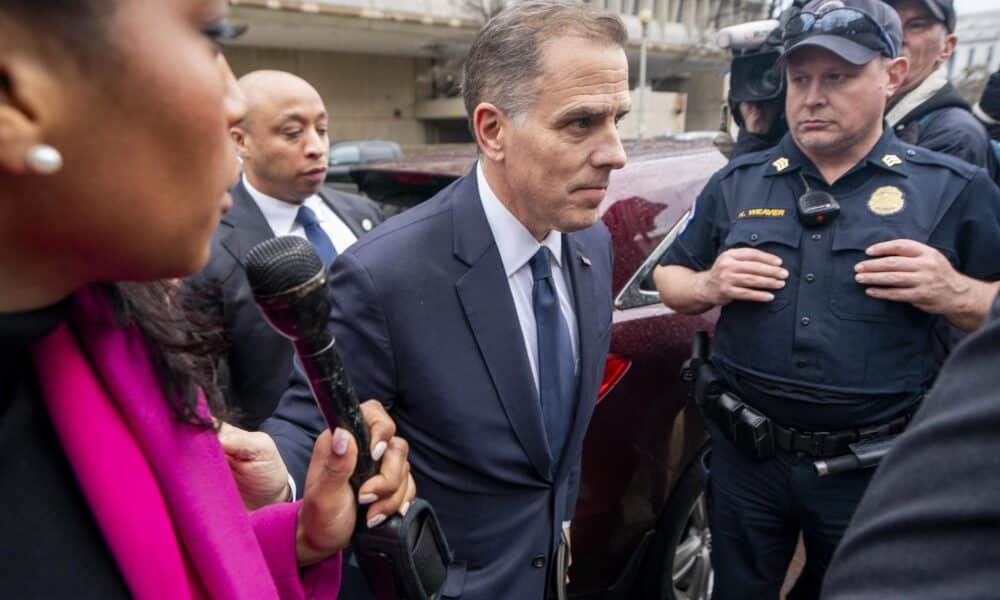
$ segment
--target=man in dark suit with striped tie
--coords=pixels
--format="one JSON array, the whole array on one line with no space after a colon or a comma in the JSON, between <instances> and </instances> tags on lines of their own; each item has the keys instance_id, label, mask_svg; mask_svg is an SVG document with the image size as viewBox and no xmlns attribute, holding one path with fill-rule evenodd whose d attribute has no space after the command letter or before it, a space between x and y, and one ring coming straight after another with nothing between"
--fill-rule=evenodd
<instances>
[{"instance_id":1,"label":"man in dark suit with striped tie","mask_svg":"<svg viewBox=\"0 0 1000 600\"><path fill-rule=\"evenodd\" d=\"M328 162L329 145L326 108L319 94L309 83L290 73L275 71L257 71L241 77L239 84L247 99L247 117L230 131L244 166L244 174L231 191L234 203L213 236L211 258L206 268L193 281L213 303L223 326L227 347L221 375L226 398L235 412L230 422L246 429L256 430L262 421L270 416L289 380L293 353L291 344L271 329L253 301L244 270L244 257L255 244L278 235L298 235L309 240L327 265L340 253L382 220L376 205L364 198L323 188Z\"/></svg>"}]
</instances>

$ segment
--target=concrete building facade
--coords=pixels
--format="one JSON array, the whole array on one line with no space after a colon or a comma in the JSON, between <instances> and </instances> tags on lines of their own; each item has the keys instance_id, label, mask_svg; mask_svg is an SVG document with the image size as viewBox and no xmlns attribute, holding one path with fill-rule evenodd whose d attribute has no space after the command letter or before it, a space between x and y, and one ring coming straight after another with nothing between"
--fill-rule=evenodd
<instances>
[{"instance_id":1,"label":"concrete building facade","mask_svg":"<svg viewBox=\"0 0 1000 600\"><path fill-rule=\"evenodd\" d=\"M298 74L317 86L328 106L331 139L389 139L405 144L470 141L459 91L462 59L482 22L505 2L499 0L230 0L233 22L249 24L249 32L225 52L237 75L263 68L286 70ZM629 31L628 55L633 88L638 84L639 51L643 29L641 15L647 22L648 60L646 134L650 135L683 130L718 128L724 76L730 55L712 44L714 30L727 25L764 17L768 4L763 0L591 0L595 4L620 14ZM627 132L638 131L636 125L628 124ZM671 115L659 114L668 107Z\"/></svg>"}]
</instances>

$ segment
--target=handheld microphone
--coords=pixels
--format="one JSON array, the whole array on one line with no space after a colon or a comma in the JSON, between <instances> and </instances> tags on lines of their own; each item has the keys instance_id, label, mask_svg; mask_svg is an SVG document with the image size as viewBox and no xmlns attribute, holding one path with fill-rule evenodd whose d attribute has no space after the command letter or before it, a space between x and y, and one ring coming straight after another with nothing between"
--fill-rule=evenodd
<instances>
[{"instance_id":1,"label":"handheld microphone","mask_svg":"<svg viewBox=\"0 0 1000 600\"><path fill-rule=\"evenodd\" d=\"M340 426L355 435L358 448L357 467L349 480L355 492L379 470L370 453L370 437L360 409L360 404L337 352L335 339L328 329L332 300L324 264L308 240L293 236L283 236L261 242L247 254L246 273L255 301L270 324L276 331L292 341L315 399L329 427ZM356 531L352 541L359 563L377 600L437 600L446 578L451 552L432 507L420 498L414 498L405 516L393 515L376 528L365 529L362 515L366 508L360 505Z\"/></svg>"},{"instance_id":2,"label":"handheld microphone","mask_svg":"<svg viewBox=\"0 0 1000 600\"><path fill-rule=\"evenodd\" d=\"M719 30L716 35L716 43L720 48L738 50L752 50L761 46L775 29L779 27L779 21L775 19L768 19L733 25Z\"/></svg>"},{"instance_id":3,"label":"handheld microphone","mask_svg":"<svg viewBox=\"0 0 1000 600\"><path fill-rule=\"evenodd\" d=\"M282 236L260 243L249 252L246 259L246 274L255 301L272 328L292 342L307 377L309 386L327 424L344 428L356 437L358 448L358 464L351 481L355 489L378 471L369 451L370 441L357 396L347 376L337 351L335 341L327 326L331 307L331 296L327 285L326 268L308 240L293 236Z\"/></svg>"}]
</instances>

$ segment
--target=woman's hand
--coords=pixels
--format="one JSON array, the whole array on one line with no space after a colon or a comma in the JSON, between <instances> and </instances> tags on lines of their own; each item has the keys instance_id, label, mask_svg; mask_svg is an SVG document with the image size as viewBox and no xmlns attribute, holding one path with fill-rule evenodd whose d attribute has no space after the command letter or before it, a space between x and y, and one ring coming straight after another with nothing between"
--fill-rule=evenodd
<instances>
[{"instance_id":1,"label":"woman's hand","mask_svg":"<svg viewBox=\"0 0 1000 600\"><path fill-rule=\"evenodd\" d=\"M317 440L308 470L302 507L299 516L296 537L298 563L303 566L321 561L347 546L354 531L359 505L371 505L366 513L367 525L373 527L378 526L390 515L400 512L404 514L415 494L415 485L409 471L407 442L395 436L395 424L377 401L368 401L362 405L362 411L371 434L371 451L374 459L382 458L379 472L362 485L356 498L349 481L357 462L357 447L355 438L345 430L338 428L331 434L327 429Z\"/></svg>"}]
</instances>

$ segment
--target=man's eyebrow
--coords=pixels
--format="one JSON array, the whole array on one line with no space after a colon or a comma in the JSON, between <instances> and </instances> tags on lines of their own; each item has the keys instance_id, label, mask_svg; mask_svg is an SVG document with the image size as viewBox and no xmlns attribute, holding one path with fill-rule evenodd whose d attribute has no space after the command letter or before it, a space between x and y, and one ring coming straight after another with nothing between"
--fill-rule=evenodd
<instances>
[{"instance_id":1,"label":"man's eyebrow","mask_svg":"<svg viewBox=\"0 0 1000 600\"><path fill-rule=\"evenodd\" d=\"M563 121L570 121L582 118L595 118L604 117L609 115L613 112L606 107L586 106L581 106L570 109L558 116L558 120ZM629 106L620 107L614 115L619 118L629 111Z\"/></svg>"},{"instance_id":2,"label":"man's eyebrow","mask_svg":"<svg viewBox=\"0 0 1000 600\"><path fill-rule=\"evenodd\" d=\"M311 119L299 112L291 111L281 115L279 122L280 124L284 124L290 121L295 121L304 124L308 123ZM314 117L316 121L327 120L327 114L323 112Z\"/></svg>"}]
</instances>

